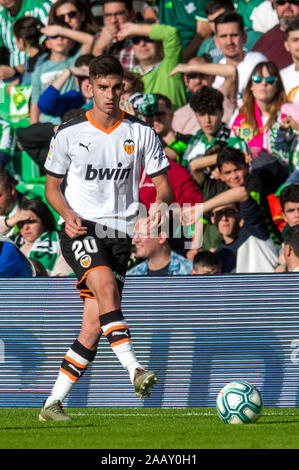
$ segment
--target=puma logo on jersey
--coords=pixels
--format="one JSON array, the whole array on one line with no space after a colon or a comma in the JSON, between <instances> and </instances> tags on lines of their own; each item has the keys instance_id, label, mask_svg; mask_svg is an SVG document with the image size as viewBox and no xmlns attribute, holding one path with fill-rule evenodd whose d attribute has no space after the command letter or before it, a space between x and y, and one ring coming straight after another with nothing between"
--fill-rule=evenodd
<instances>
[{"instance_id":1,"label":"puma logo on jersey","mask_svg":"<svg viewBox=\"0 0 299 470\"><path fill-rule=\"evenodd\" d=\"M129 334L127 330L123 330L125 331L114 331L112 332L112 336L116 336L127 335L125 336L129 337Z\"/></svg>"},{"instance_id":2,"label":"puma logo on jersey","mask_svg":"<svg viewBox=\"0 0 299 470\"><path fill-rule=\"evenodd\" d=\"M87 165L85 180L89 181L94 180L98 178L100 180L121 180L128 179L131 172L131 168L122 168L122 163L118 163L118 168L93 168L91 164Z\"/></svg>"},{"instance_id":3,"label":"puma logo on jersey","mask_svg":"<svg viewBox=\"0 0 299 470\"><path fill-rule=\"evenodd\" d=\"M90 147L91 143L89 143L86 145L80 142L79 145L79 147L83 147L84 148L89 152L89 145Z\"/></svg>"}]
</instances>

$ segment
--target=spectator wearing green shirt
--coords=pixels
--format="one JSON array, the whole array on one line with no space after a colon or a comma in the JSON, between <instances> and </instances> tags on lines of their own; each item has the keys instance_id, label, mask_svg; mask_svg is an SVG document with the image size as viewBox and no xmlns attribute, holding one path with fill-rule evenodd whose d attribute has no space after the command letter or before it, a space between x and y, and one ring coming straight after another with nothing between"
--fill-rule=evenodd
<instances>
[{"instance_id":1,"label":"spectator wearing green shirt","mask_svg":"<svg viewBox=\"0 0 299 470\"><path fill-rule=\"evenodd\" d=\"M0 80L10 79L17 74L22 74L24 71L23 65L25 61L26 55L24 52L19 51L14 38L13 31L13 24L20 18L26 16L32 16L40 20L43 24L47 24L49 12L52 3L48 0L0 0L0 48L5 48L9 53L9 65L4 64L0 64Z\"/></svg>"},{"instance_id":2,"label":"spectator wearing green shirt","mask_svg":"<svg viewBox=\"0 0 299 470\"><path fill-rule=\"evenodd\" d=\"M168 97L172 101L173 111L186 103L186 98L185 87L182 74L178 74L168 79L170 71L182 60L182 48L177 30L173 27L159 24L133 23L129 22L120 26L118 38L120 40L130 37L132 38L134 52L140 64L132 71L140 74L144 83L145 93L150 94L160 93Z\"/></svg>"},{"instance_id":3,"label":"spectator wearing green shirt","mask_svg":"<svg viewBox=\"0 0 299 470\"><path fill-rule=\"evenodd\" d=\"M223 114L223 102L224 98L222 93L218 90L205 86L197 93L191 97L190 106L195 112L201 128L190 140L183 158L189 167L196 182L201 186L204 178L204 168L199 167L200 160L205 154L208 148L212 146L217 141L226 141L228 146L240 149L244 152L249 153L247 145L245 141L235 135L233 131L228 126L222 122Z\"/></svg>"}]
</instances>

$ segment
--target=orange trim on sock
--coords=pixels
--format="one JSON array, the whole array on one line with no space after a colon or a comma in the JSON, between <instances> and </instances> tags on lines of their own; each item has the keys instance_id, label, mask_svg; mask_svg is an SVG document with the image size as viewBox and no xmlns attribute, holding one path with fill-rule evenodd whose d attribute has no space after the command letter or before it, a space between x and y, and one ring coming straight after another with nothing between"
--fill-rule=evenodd
<instances>
[{"instance_id":1,"label":"orange trim on sock","mask_svg":"<svg viewBox=\"0 0 299 470\"><path fill-rule=\"evenodd\" d=\"M79 380L79 377L77 377L73 375L64 369L60 368L60 372L61 372L68 376L71 380L75 382Z\"/></svg>"},{"instance_id":2,"label":"orange trim on sock","mask_svg":"<svg viewBox=\"0 0 299 470\"><path fill-rule=\"evenodd\" d=\"M87 369L88 365L83 365L77 362L73 359L66 355L65 354L65 359L69 362L73 364L75 366L81 368Z\"/></svg>"},{"instance_id":3,"label":"orange trim on sock","mask_svg":"<svg viewBox=\"0 0 299 470\"><path fill-rule=\"evenodd\" d=\"M120 324L110 328L104 332L105 337L106 336L113 331L123 329L128 329L128 327L129 326L125 325Z\"/></svg>"},{"instance_id":4,"label":"orange trim on sock","mask_svg":"<svg viewBox=\"0 0 299 470\"><path fill-rule=\"evenodd\" d=\"M118 345L132 341L131 340L131 338L127 338L111 343L111 346L112 348Z\"/></svg>"}]
</instances>

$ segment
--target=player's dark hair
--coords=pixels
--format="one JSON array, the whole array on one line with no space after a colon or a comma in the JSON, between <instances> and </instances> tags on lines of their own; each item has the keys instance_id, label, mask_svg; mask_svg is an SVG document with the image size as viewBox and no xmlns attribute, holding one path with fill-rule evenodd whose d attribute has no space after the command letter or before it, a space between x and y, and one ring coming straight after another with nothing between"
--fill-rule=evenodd
<instances>
[{"instance_id":1,"label":"player's dark hair","mask_svg":"<svg viewBox=\"0 0 299 470\"><path fill-rule=\"evenodd\" d=\"M122 66L118 60L114 56L110 55L103 55L95 57L91 60L89 66L89 75L91 80L95 79L101 76L114 75L118 75L122 77L124 72Z\"/></svg>"},{"instance_id":2,"label":"player's dark hair","mask_svg":"<svg viewBox=\"0 0 299 470\"><path fill-rule=\"evenodd\" d=\"M286 186L281 192L279 197L281 206L282 207L282 211L284 211L285 204L288 202L294 202L298 203L299 201L299 184L293 184Z\"/></svg>"},{"instance_id":3,"label":"player's dark hair","mask_svg":"<svg viewBox=\"0 0 299 470\"><path fill-rule=\"evenodd\" d=\"M297 257L299 257L299 225L295 225L295 226L288 228L285 234L284 243L290 245L294 252Z\"/></svg>"},{"instance_id":4,"label":"player's dark hair","mask_svg":"<svg viewBox=\"0 0 299 470\"><path fill-rule=\"evenodd\" d=\"M43 227L47 231L53 231L57 230L56 223L53 214L45 203L39 199L23 199L20 204L20 209L33 212L41 219Z\"/></svg>"},{"instance_id":5,"label":"player's dark hair","mask_svg":"<svg viewBox=\"0 0 299 470\"><path fill-rule=\"evenodd\" d=\"M208 251L201 251L203 252L199 252L194 256L193 263L193 268L195 269L198 267L203 267L203 266L211 268L222 268L222 261L220 257L215 253Z\"/></svg>"},{"instance_id":6,"label":"player's dark hair","mask_svg":"<svg viewBox=\"0 0 299 470\"><path fill-rule=\"evenodd\" d=\"M236 23L238 24L239 31L243 33L245 32L244 23L242 16L235 12L232 12L228 11L218 16L215 20L215 26L216 36L217 34L217 28L219 24Z\"/></svg>"},{"instance_id":7,"label":"player's dark hair","mask_svg":"<svg viewBox=\"0 0 299 470\"><path fill-rule=\"evenodd\" d=\"M0 168L0 184L5 191L17 185L17 182L13 176L4 168Z\"/></svg>"},{"instance_id":8,"label":"player's dark hair","mask_svg":"<svg viewBox=\"0 0 299 470\"><path fill-rule=\"evenodd\" d=\"M288 38L290 32L294 31L298 31L299 29L299 20L298 16L296 16L291 20L289 21L285 30L286 38Z\"/></svg>"},{"instance_id":9,"label":"player's dark hair","mask_svg":"<svg viewBox=\"0 0 299 470\"><path fill-rule=\"evenodd\" d=\"M17 39L23 39L26 44L32 47L41 48L39 41L42 34L39 30L44 27L44 24L38 19L34 17L29 16L20 18L14 23L13 28L13 33Z\"/></svg>"},{"instance_id":10,"label":"player's dark hair","mask_svg":"<svg viewBox=\"0 0 299 470\"><path fill-rule=\"evenodd\" d=\"M245 156L243 152L239 149L227 146L227 147L219 151L217 158L216 164L220 172L223 165L223 164L227 163L231 163L237 166L242 165L246 166Z\"/></svg>"},{"instance_id":11,"label":"player's dark hair","mask_svg":"<svg viewBox=\"0 0 299 470\"><path fill-rule=\"evenodd\" d=\"M235 9L234 5L232 1L233 0L210 0L206 5L205 11L207 15L211 15L222 9L226 11L234 11Z\"/></svg>"},{"instance_id":12,"label":"player's dark hair","mask_svg":"<svg viewBox=\"0 0 299 470\"><path fill-rule=\"evenodd\" d=\"M222 93L218 90L211 87L203 86L200 90L191 96L190 101L190 105L193 111L201 115L208 113L209 114L216 114L217 111L223 111L223 103L224 97Z\"/></svg>"}]
</instances>

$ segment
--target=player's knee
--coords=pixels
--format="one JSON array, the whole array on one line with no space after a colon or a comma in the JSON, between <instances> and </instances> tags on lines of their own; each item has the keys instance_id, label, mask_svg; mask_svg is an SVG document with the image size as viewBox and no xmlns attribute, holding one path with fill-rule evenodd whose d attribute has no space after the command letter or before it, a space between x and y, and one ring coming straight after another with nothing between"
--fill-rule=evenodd
<instances>
[{"instance_id":1,"label":"player's knee","mask_svg":"<svg viewBox=\"0 0 299 470\"><path fill-rule=\"evenodd\" d=\"M106 282L104 286L102 286L99 293L101 298L103 298L107 300L108 301L119 301L119 295L116 283L112 280L113 281Z\"/></svg>"}]
</instances>

